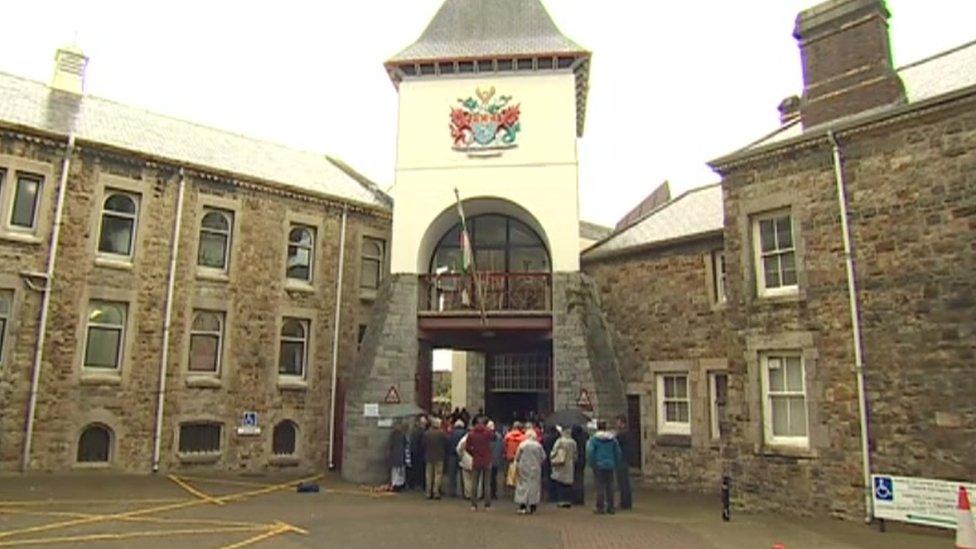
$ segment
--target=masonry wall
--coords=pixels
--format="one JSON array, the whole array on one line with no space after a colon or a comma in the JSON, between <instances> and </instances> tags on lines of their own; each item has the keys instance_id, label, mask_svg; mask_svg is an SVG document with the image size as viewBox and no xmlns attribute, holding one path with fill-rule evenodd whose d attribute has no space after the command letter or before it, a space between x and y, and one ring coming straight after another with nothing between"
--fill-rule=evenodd
<instances>
[{"instance_id":1,"label":"masonry wall","mask_svg":"<svg viewBox=\"0 0 976 549\"><path fill-rule=\"evenodd\" d=\"M160 468L257 471L281 467L324 469L328 450L334 324L342 203L187 170L169 349ZM77 439L84 427L95 422L112 429L112 451L108 468L145 473L151 468L166 289L179 175L176 168L149 163L135 155L115 154L82 146L72 157L39 392L31 464L33 470L60 471L76 468ZM0 239L0 288L15 288L16 324L8 333L0 384L0 471L18 469L40 298L23 283L22 271L43 271L61 153L57 143L29 143L17 135L0 136L0 165L26 157L47 164L42 223L36 244ZM348 214L338 364L340 370L355 358L359 323L366 322L374 295L359 287L361 237L368 235L389 240L389 214L352 208ZM91 298L123 302L128 309L122 367L117 375L82 368L87 308ZM100 210L107 189L124 190L140 197L134 258L129 263L105 259L97 254ZM219 311L226 319L219 375L195 375L188 371L189 335L194 310ZM234 213L229 267L225 276L197 268L200 220L207 206ZM307 368L304 381L278 378L279 333L284 315L310 320ZM286 240L291 221L316 228L312 285L291 285L285 279ZM220 455L188 455L177 452L180 422L207 421L222 425ZM272 428L283 419L297 424L297 444L294 456L272 456ZM260 436L238 436L235 430L244 411L258 412Z\"/></svg>"},{"instance_id":2,"label":"masonry wall","mask_svg":"<svg viewBox=\"0 0 976 549\"><path fill-rule=\"evenodd\" d=\"M803 514L830 514L851 518L865 516L856 384L841 230L830 148L824 138L813 144L728 168L724 180L730 306L727 314L734 334L729 351L731 440L726 449L737 505L748 509L785 508ZM970 98L856 133L841 134L860 297L869 406L871 460L873 472L958 480L976 478L976 406L972 397L976 388L973 366L976 319L976 245L976 110ZM806 450L777 448L763 442L758 361L764 350L800 349L805 360L810 447ZM748 223L754 214L787 207L793 215L799 274L799 294L785 299L757 298Z\"/></svg>"},{"instance_id":3,"label":"masonry wall","mask_svg":"<svg viewBox=\"0 0 976 549\"><path fill-rule=\"evenodd\" d=\"M711 284L711 252L722 249L722 238L714 236L675 246L663 247L593 260L584 257L583 268L597 285L601 305L610 326L628 395L639 397L641 413L642 474L648 482L658 488L712 492L718 490L723 469L720 451L721 441L711 437L708 372L725 372L727 338L725 305L716 303ZM662 373L686 373L689 377L691 430L688 436L658 433L656 376Z\"/></svg>"}]
</instances>

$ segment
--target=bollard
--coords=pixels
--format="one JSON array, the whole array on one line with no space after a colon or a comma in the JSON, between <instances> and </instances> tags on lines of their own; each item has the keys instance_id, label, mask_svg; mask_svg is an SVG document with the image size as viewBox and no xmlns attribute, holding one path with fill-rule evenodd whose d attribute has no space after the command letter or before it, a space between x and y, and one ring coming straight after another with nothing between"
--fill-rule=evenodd
<instances>
[{"instance_id":1,"label":"bollard","mask_svg":"<svg viewBox=\"0 0 976 549\"><path fill-rule=\"evenodd\" d=\"M721 494L722 506L722 520L727 522L731 520L730 497L730 487L731 481L730 476L726 475L722 478Z\"/></svg>"}]
</instances>

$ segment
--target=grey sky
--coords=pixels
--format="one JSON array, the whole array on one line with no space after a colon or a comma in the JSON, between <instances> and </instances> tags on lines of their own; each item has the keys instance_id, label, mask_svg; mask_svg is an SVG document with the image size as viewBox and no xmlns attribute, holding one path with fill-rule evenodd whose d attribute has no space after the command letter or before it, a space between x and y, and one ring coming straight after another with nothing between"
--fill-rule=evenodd
<instances>
[{"instance_id":1,"label":"grey sky","mask_svg":"<svg viewBox=\"0 0 976 549\"><path fill-rule=\"evenodd\" d=\"M0 71L48 81L54 48L74 38L91 58L87 84L89 93L174 116L342 158L386 188L393 184L397 98L381 63L417 38L442 0L358 0L351 2L184 1L148 2L35 0L4 5L4 29L0 36ZM551 0L544 2L563 33L594 52L586 132L580 143L581 217L610 225L660 182L669 179L675 192L717 180L704 162L760 137L778 125L776 106L783 97L801 90L799 55L791 33L796 12L817 2L810 0L764 0L673 2L606 0ZM975 39L976 2L971 0L888 0L896 66L911 62Z\"/></svg>"}]
</instances>

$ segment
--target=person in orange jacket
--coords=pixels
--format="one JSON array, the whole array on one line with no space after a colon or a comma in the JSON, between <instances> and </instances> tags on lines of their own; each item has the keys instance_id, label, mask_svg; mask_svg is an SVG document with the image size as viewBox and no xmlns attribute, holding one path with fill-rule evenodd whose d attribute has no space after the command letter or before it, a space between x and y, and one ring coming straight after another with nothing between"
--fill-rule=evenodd
<instances>
[{"instance_id":1,"label":"person in orange jacket","mask_svg":"<svg viewBox=\"0 0 976 549\"><path fill-rule=\"evenodd\" d=\"M504 448L505 468L506 480L508 476L507 473L513 462L519 445L525 440L525 434L523 425L516 421L508 432L504 438ZM515 487L509 487L511 490Z\"/></svg>"}]
</instances>

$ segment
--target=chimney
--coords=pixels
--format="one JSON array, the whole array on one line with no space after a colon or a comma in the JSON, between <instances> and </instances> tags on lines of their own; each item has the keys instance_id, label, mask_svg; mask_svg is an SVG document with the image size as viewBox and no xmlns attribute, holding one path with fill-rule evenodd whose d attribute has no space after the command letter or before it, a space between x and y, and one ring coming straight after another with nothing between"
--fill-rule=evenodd
<instances>
[{"instance_id":1,"label":"chimney","mask_svg":"<svg viewBox=\"0 0 976 549\"><path fill-rule=\"evenodd\" d=\"M893 68L889 42L887 20L890 15L883 0L829 0L798 14L793 36L799 41L804 77L804 89L800 109L802 121L805 128L822 124L872 109L905 102L904 86Z\"/></svg>"},{"instance_id":2,"label":"chimney","mask_svg":"<svg viewBox=\"0 0 976 549\"><path fill-rule=\"evenodd\" d=\"M84 55L80 49L73 45L60 48L56 51L54 71L51 82L51 88L77 95L83 95L85 70L89 59Z\"/></svg>"}]
</instances>

